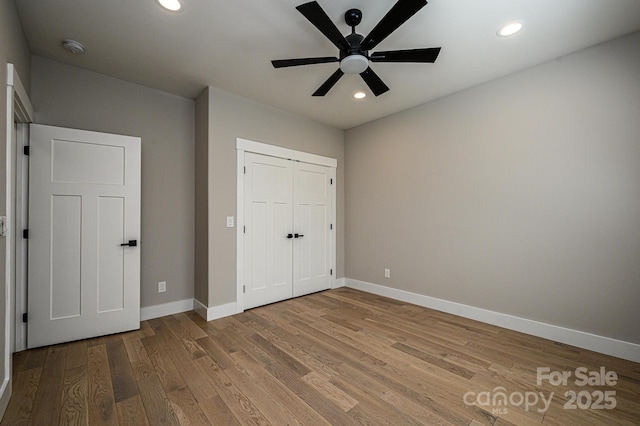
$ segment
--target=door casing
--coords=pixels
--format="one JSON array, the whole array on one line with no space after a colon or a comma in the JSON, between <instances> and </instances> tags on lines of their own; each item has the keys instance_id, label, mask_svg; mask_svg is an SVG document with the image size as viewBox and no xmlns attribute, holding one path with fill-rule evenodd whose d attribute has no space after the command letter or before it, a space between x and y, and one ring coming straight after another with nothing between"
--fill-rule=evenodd
<instances>
[{"instance_id":1,"label":"door casing","mask_svg":"<svg viewBox=\"0 0 640 426\"><path fill-rule=\"evenodd\" d=\"M16 192L16 185L20 186L21 178L16 168L19 164L21 145L24 139L26 123L33 122L34 112L29 97L14 65L7 62L6 104L6 189L7 228L5 262L5 290L2 296L5 305L4 326L4 362L0 367L1 374L0 381L0 418L4 412L11 396L12 357L11 353L19 350L20 345L18 340L22 330L21 323L15 320L17 299L16 293L23 287L17 272L20 268L16 255L19 249L21 239L16 237L15 231L20 229L19 212L14 217L14 211L18 206L13 203L20 197Z\"/></svg>"},{"instance_id":2,"label":"door casing","mask_svg":"<svg viewBox=\"0 0 640 426\"><path fill-rule=\"evenodd\" d=\"M244 237L243 233L244 221L244 199L245 177L244 173L245 157L245 152L248 152L330 167L333 184L331 188L332 205L331 212L331 223L336 224L336 175L337 159L317 155L240 138L236 138L237 158L237 218L236 222L237 228L237 292L236 305L238 313L244 311L243 273L244 275ZM331 252L330 257L333 274L331 278L331 288L336 288L336 228L334 224L330 242Z\"/></svg>"}]
</instances>

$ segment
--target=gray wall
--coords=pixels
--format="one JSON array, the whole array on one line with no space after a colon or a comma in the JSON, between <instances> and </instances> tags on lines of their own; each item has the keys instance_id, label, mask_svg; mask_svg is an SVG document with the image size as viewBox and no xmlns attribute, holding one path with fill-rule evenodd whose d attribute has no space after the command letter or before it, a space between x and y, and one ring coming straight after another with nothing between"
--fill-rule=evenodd
<instances>
[{"instance_id":1,"label":"gray wall","mask_svg":"<svg viewBox=\"0 0 640 426\"><path fill-rule=\"evenodd\" d=\"M292 114L210 87L206 95L209 99L208 110L209 141L208 152L208 199L209 219L208 228L209 246L208 307L216 306L236 301L236 228L226 228L226 216L237 216L236 137L335 158L338 162L337 173L337 222L336 226L337 246L337 277L344 277L344 132ZM197 289L195 293L200 294L201 289Z\"/></svg>"},{"instance_id":2,"label":"gray wall","mask_svg":"<svg viewBox=\"0 0 640 426\"><path fill-rule=\"evenodd\" d=\"M142 307L193 298L194 262L194 101L36 56L32 56L32 101L36 114L36 123L142 137L142 168L141 303ZM167 292L161 294L157 292L157 281L167 281Z\"/></svg>"},{"instance_id":3,"label":"gray wall","mask_svg":"<svg viewBox=\"0 0 640 426\"><path fill-rule=\"evenodd\" d=\"M7 104L6 100L7 92L7 63L14 64L22 82L25 86L26 90L30 92L30 56L27 43L23 33L19 18L13 2L1 0L0 5L0 80L1 84L0 119L0 137L3 141L0 151L0 188L2 188L0 199L0 216L6 216L6 194L5 189L7 185L6 174L6 153L5 140L7 132L6 126ZM0 371L4 368L5 360L5 338L5 315L10 306L7 306L4 296L6 291L5 272L5 264L9 241L5 238L0 238L0 296L0 345ZM6 377L0 377L1 382ZM5 398L9 393L4 393ZM3 399L3 403L9 400Z\"/></svg>"},{"instance_id":4,"label":"gray wall","mask_svg":"<svg viewBox=\"0 0 640 426\"><path fill-rule=\"evenodd\" d=\"M640 344L640 123L640 32L624 37L345 132L346 183L346 277ZM391 268L391 279L383 279L383 268Z\"/></svg>"}]
</instances>

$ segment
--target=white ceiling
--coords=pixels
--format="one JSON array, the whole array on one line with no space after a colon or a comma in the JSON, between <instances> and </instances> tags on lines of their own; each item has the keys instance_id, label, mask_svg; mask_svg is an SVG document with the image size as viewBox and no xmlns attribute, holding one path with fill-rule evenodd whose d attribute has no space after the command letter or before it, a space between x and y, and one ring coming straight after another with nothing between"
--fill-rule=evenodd
<instances>
[{"instance_id":1,"label":"white ceiling","mask_svg":"<svg viewBox=\"0 0 640 426\"><path fill-rule=\"evenodd\" d=\"M15 0L29 45L32 53L193 99L208 85L295 113L338 128L346 129L623 35L640 30L640 0L433 0L372 51L428 47L443 47L435 64L376 63L371 66L392 90L378 97L373 96L359 75L345 75L325 97L311 97L312 93L337 69L337 63L274 69L269 60L302 57L337 56L337 49L294 8L307 0L182 0L185 9L178 14L161 10L155 0ZM365 36L394 4L396 0L317 0L344 35L351 31L342 18L348 8L360 8L363 12L362 22L356 29ZM525 30L511 38L498 38L495 33L500 25L511 20L525 20ZM79 40L86 48L85 55L74 55L61 48L64 37ZM362 89L369 94L364 100L354 100L352 94Z\"/></svg>"}]
</instances>

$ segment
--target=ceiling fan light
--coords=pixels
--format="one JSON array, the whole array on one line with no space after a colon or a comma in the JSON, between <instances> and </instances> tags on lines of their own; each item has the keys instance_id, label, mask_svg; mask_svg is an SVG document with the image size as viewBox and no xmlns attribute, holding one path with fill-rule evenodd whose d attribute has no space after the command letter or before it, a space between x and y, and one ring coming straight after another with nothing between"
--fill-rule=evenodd
<instances>
[{"instance_id":1,"label":"ceiling fan light","mask_svg":"<svg viewBox=\"0 0 640 426\"><path fill-rule=\"evenodd\" d=\"M350 55L342 59L340 63L340 68L343 73L348 74L359 74L365 71L368 67L368 60L365 56L357 54L353 54L355 55Z\"/></svg>"}]
</instances>

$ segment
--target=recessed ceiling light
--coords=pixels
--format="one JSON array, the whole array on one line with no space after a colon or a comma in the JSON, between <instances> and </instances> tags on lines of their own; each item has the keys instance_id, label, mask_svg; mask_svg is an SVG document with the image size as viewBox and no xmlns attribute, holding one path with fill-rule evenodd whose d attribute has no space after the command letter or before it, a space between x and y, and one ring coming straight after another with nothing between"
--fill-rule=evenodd
<instances>
[{"instance_id":1,"label":"recessed ceiling light","mask_svg":"<svg viewBox=\"0 0 640 426\"><path fill-rule=\"evenodd\" d=\"M506 24L499 28L496 34L501 37L506 37L511 36L517 33L522 30L523 26L523 21L514 21Z\"/></svg>"},{"instance_id":2,"label":"recessed ceiling light","mask_svg":"<svg viewBox=\"0 0 640 426\"><path fill-rule=\"evenodd\" d=\"M365 93L361 91L353 94L353 97L356 99L362 99L366 97L366 93Z\"/></svg>"},{"instance_id":3,"label":"recessed ceiling light","mask_svg":"<svg viewBox=\"0 0 640 426\"><path fill-rule=\"evenodd\" d=\"M173 12L177 12L181 10L182 9L182 5L180 1L178 0L156 0L158 4L164 8L165 9Z\"/></svg>"}]
</instances>

